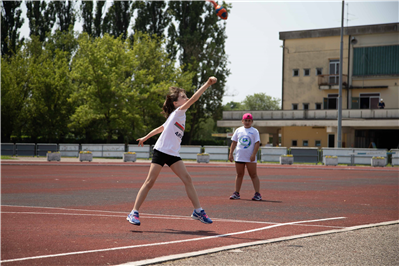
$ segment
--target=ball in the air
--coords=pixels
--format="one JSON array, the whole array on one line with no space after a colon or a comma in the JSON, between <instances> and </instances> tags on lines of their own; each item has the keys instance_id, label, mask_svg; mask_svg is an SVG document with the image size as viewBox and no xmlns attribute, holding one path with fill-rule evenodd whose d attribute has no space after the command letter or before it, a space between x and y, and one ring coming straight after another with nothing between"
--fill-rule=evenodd
<instances>
[{"instance_id":1,"label":"ball in the air","mask_svg":"<svg viewBox=\"0 0 399 266\"><path fill-rule=\"evenodd\" d=\"M215 11L218 17L219 16L221 19L226 20L228 16L227 11L225 8L219 5L215 8Z\"/></svg>"}]
</instances>

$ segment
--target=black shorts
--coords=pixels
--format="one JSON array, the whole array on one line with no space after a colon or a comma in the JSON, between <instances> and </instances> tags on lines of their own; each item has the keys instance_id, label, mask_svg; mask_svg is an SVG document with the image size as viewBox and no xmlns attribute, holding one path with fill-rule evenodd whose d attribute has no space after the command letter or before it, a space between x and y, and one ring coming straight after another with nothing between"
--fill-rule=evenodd
<instances>
[{"instance_id":1,"label":"black shorts","mask_svg":"<svg viewBox=\"0 0 399 266\"><path fill-rule=\"evenodd\" d=\"M169 155L154 149L153 154L152 163L154 163L164 166L165 162L170 168L170 166L178 161L182 160L180 157L176 156Z\"/></svg>"}]
</instances>

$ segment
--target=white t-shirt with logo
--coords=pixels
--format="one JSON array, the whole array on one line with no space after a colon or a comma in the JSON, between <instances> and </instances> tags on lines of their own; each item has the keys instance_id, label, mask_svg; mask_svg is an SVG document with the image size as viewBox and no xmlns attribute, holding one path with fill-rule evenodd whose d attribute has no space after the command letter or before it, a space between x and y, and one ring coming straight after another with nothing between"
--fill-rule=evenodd
<instances>
[{"instance_id":1,"label":"white t-shirt with logo","mask_svg":"<svg viewBox=\"0 0 399 266\"><path fill-rule=\"evenodd\" d=\"M235 130L231 140L237 142L236 150L235 151L235 161L242 162L251 162L250 157L254 151L254 147L256 142L260 142L260 138L259 133L257 129L252 127L248 128L246 128L243 126ZM255 161L252 162L256 162L256 159Z\"/></svg>"},{"instance_id":2,"label":"white t-shirt with logo","mask_svg":"<svg viewBox=\"0 0 399 266\"><path fill-rule=\"evenodd\" d=\"M170 114L166 121L163 125L164 129L156 143L154 149L160 151L169 155L176 156L180 157L179 153L181 141L184 134L185 125L186 117L186 110L180 110L180 106Z\"/></svg>"}]
</instances>

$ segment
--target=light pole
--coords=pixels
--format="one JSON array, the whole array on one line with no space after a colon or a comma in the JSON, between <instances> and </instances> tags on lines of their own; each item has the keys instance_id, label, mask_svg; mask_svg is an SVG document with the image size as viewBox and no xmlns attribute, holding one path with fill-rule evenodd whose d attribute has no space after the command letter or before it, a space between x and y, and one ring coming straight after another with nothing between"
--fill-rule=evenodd
<instances>
[{"instance_id":1,"label":"light pole","mask_svg":"<svg viewBox=\"0 0 399 266\"><path fill-rule=\"evenodd\" d=\"M337 134L338 142L337 140L338 148L342 148L342 73L343 53L343 38L344 10L344 1L342 1L342 5L341 26L341 34L340 51L339 72L339 85L338 106L338 127Z\"/></svg>"}]
</instances>

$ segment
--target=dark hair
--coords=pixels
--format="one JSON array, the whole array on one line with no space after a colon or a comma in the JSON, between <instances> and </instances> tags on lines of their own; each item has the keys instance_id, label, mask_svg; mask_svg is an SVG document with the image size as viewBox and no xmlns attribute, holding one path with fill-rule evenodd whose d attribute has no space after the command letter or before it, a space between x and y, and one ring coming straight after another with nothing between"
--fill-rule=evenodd
<instances>
[{"instance_id":1,"label":"dark hair","mask_svg":"<svg viewBox=\"0 0 399 266\"><path fill-rule=\"evenodd\" d=\"M167 119L171 113L176 109L175 105L172 103L177 101L179 96L181 92L185 93L185 90L177 87L170 87L169 90L169 92L164 103L162 109L164 110L161 112Z\"/></svg>"}]
</instances>

